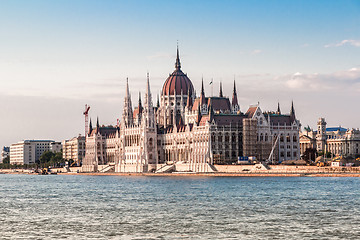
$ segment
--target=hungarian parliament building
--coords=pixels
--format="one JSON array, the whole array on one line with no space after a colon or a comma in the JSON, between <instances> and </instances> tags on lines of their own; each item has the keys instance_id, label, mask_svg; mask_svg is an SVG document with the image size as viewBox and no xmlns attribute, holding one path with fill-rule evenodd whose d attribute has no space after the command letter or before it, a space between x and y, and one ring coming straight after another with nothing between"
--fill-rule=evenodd
<instances>
[{"instance_id":1,"label":"hungarian parliament building","mask_svg":"<svg viewBox=\"0 0 360 240\"><path fill-rule=\"evenodd\" d=\"M235 80L231 99L224 96L221 83L218 96L206 96L203 81L200 96L196 96L194 87L191 81L181 68L178 48L175 69L164 82L160 96L157 100L156 107L153 103L149 75L147 77L144 99L140 96L136 107L133 106L129 89L129 81L126 82L124 104L122 116L117 126L101 126L98 120L94 128L90 119L89 130L86 136L86 154L83 160L82 172L103 172L111 170L117 172L168 172L172 171L195 172L211 172L216 171L216 165L225 164L229 165L238 163L239 160L252 159L276 163L286 160L300 159L299 133L301 125L296 118L293 103L288 114L281 113L279 103L276 111L263 112L259 105L250 106L246 112L241 112L238 100Z\"/></svg>"}]
</instances>

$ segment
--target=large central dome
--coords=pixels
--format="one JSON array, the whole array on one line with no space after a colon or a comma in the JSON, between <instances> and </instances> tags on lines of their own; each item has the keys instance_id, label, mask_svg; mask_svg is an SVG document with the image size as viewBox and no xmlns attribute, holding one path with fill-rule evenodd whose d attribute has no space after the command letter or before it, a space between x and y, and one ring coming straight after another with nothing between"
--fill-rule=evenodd
<instances>
[{"instance_id":1,"label":"large central dome","mask_svg":"<svg viewBox=\"0 0 360 240\"><path fill-rule=\"evenodd\" d=\"M175 66L175 70L166 80L163 86L162 93L162 95L174 95L174 93L177 95L188 95L188 94L190 90L190 95L193 95L194 89L193 85L190 79L181 70L181 68L178 48L177 50L177 56Z\"/></svg>"}]
</instances>

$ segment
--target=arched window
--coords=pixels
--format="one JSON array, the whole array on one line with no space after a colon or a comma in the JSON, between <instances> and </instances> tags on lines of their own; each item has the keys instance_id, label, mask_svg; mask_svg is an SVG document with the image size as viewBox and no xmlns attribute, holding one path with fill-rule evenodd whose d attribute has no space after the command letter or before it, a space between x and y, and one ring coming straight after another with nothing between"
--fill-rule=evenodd
<instances>
[{"instance_id":1,"label":"arched window","mask_svg":"<svg viewBox=\"0 0 360 240\"><path fill-rule=\"evenodd\" d=\"M211 141L214 142L216 141L215 138L216 140L215 135L216 134L212 134L211 137Z\"/></svg>"},{"instance_id":2,"label":"arched window","mask_svg":"<svg viewBox=\"0 0 360 240\"><path fill-rule=\"evenodd\" d=\"M225 136L225 142L228 143L229 143L229 139L230 141L229 136L227 133Z\"/></svg>"},{"instance_id":3,"label":"arched window","mask_svg":"<svg viewBox=\"0 0 360 240\"><path fill-rule=\"evenodd\" d=\"M232 142L236 142L236 136L234 132L232 135Z\"/></svg>"}]
</instances>

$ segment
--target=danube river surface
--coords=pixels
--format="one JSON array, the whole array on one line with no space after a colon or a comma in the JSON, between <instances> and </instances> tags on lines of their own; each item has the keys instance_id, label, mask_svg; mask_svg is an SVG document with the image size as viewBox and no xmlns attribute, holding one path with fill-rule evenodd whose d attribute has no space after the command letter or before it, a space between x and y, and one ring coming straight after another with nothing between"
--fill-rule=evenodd
<instances>
[{"instance_id":1,"label":"danube river surface","mask_svg":"<svg viewBox=\"0 0 360 240\"><path fill-rule=\"evenodd\" d=\"M283 178L279 177L259 178L229 177L131 177L117 176L9 175L0 175L0 239L7 239L217 239L360 239L360 178Z\"/></svg>"}]
</instances>

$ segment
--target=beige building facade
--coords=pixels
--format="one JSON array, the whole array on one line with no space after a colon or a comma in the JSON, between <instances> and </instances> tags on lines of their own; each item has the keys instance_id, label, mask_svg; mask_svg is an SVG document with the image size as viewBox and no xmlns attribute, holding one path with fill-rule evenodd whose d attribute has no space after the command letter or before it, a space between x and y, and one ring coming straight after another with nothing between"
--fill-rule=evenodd
<instances>
[{"instance_id":1,"label":"beige building facade","mask_svg":"<svg viewBox=\"0 0 360 240\"><path fill-rule=\"evenodd\" d=\"M59 149L59 143L56 142L52 140L25 140L14 144L11 144L10 149L10 164L22 165L27 164L32 164L37 162L42 154L46 151L51 151L54 149L55 151L61 151L61 147L60 150ZM60 145L61 146L61 142Z\"/></svg>"},{"instance_id":2,"label":"beige building facade","mask_svg":"<svg viewBox=\"0 0 360 240\"><path fill-rule=\"evenodd\" d=\"M78 165L80 165L85 155L85 137L83 136L79 136L73 138L69 140L64 140L62 143L63 158L67 160L72 160Z\"/></svg>"},{"instance_id":3,"label":"beige building facade","mask_svg":"<svg viewBox=\"0 0 360 240\"><path fill-rule=\"evenodd\" d=\"M335 156L347 156L360 157L360 133L359 129L348 129L341 127L327 127L327 122L326 124L325 118L319 118L317 125L317 131L312 130L308 129L300 134L301 136L301 153L305 152L307 148L314 148L318 152L328 152Z\"/></svg>"}]
</instances>

